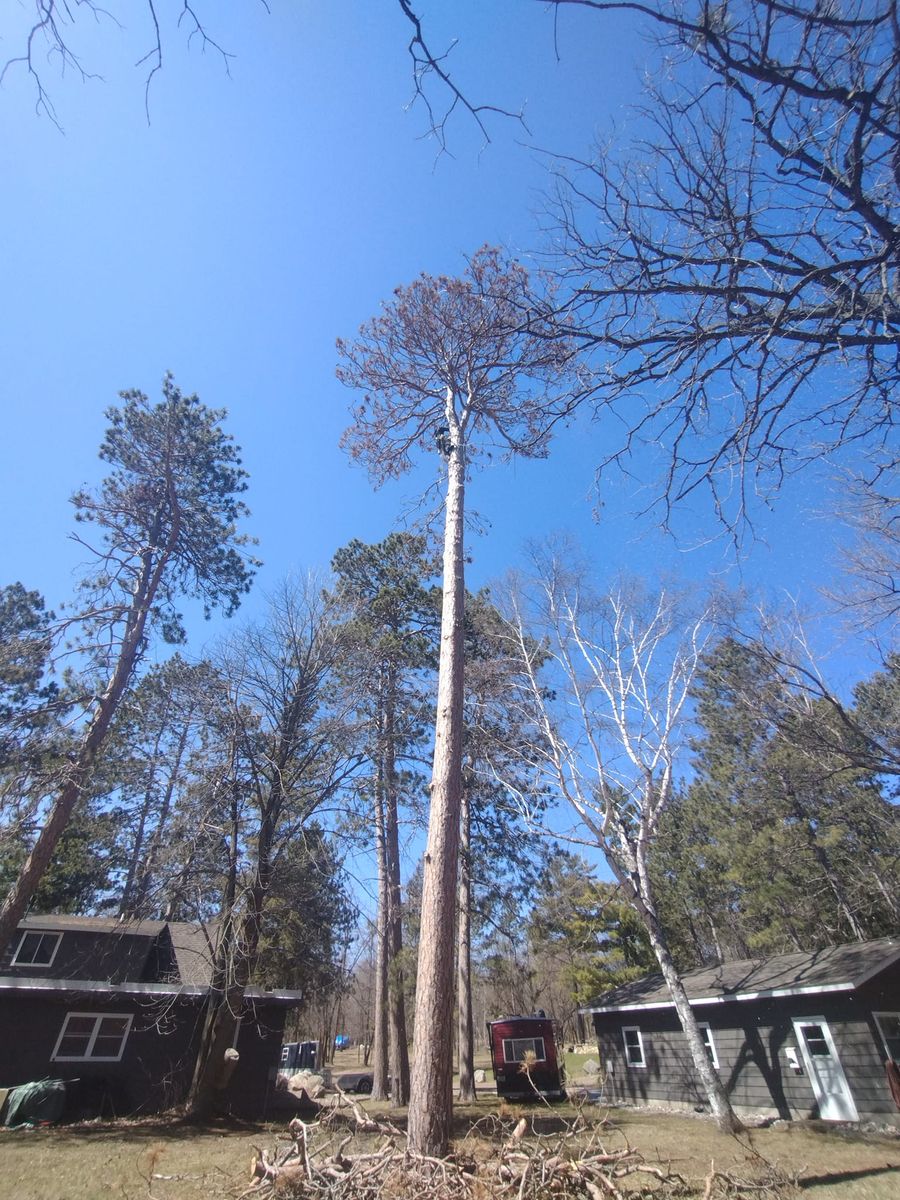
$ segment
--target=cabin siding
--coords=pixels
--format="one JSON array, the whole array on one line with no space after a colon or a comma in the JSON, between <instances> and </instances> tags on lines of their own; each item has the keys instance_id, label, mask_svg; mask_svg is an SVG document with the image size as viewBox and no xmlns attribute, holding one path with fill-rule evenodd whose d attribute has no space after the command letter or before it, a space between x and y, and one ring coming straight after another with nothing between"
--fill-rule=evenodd
<instances>
[{"instance_id":1,"label":"cabin siding","mask_svg":"<svg viewBox=\"0 0 900 1200\"><path fill-rule=\"evenodd\" d=\"M70 995L0 995L0 1027L4 1031L0 1051L0 1083L6 1087L46 1078L80 1081L74 1096L105 1115L159 1111L183 1099L197 1047L197 1019L200 1006L169 1000L166 1005L120 996ZM109 1013L132 1015L132 1024L120 1061L54 1061L53 1053L68 1013L104 1014Z\"/></svg>"},{"instance_id":2,"label":"cabin siding","mask_svg":"<svg viewBox=\"0 0 900 1200\"><path fill-rule=\"evenodd\" d=\"M871 1012L900 1010L897 971L891 977L858 994L834 993L693 1006L698 1021L710 1025L719 1063L718 1073L735 1108L791 1118L816 1117L819 1111L807 1072L796 1072L789 1066L785 1050L798 1047L792 1021L820 1017L826 1021L861 1118L897 1118L897 1111L886 1082L883 1049ZM605 1093L611 1100L628 1103L705 1105L707 1100L673 1009L594 1013L600 1058L606 1074ZM625 1060L622 1027L639 1026L642 1035L646 1067L629 1067Z\"/></svg>"},{"instance_id":3,"label":"cabin siding","mask_svg":"<svg viewBox=\"0 0 900 1200\"><path fill-rule=\"evenodd\" d=\"M114 1116L160 1111L185 1101L200 1043L204 1007L198 997L140 998L118 995L40 993L28 995L0 994L0 1086L9 1087L47 1077L80 1082L72 1092L74 1107ZM257 1003L242 1018L237 1045L240 1058L223 1099L224 1106L239 1115L264 1119L277 1072L286 1010L282 1007ZM120 1061L57 1061L52 1056L68 1013L132 1015L132 1024Z\"/></svg>"},{"instance_id":4,"label":"cabin siding","mask_svg":"<svg viewBox=\"0 0 900 1200\"><path fill-rule=\"evenodd\" d=\"M159 1111L185 1100L199 1053L211 971L211 949L207 930L176 923L141 921L123 925L113 919L53 916L25 918L12 942L0 952L0 1088L47 1078L63 1079L73 1085L67 1089L73 1113L114 1115ZM236 1041L239 1058L226 1088L220 1093L220 1106L242 1116L263 1118L274 1088L289 997L258 993L248 998ZM130 1027L118 1060L53 1058L62 1030L67 1027L69 1052L91 1048L88 1039L111 1027L82 1021L80 1030L64 1023L71 1013L86 1017L119 1015L130 1018ZM44 961L12 965L25 933L56 939L52 954L38 954ZM100 1042L112 1058L110 1040ZM152 985L141 991L129 987L135 984ZM41 942L31 948L46 949Z\"/></svg>"}]
</instances>

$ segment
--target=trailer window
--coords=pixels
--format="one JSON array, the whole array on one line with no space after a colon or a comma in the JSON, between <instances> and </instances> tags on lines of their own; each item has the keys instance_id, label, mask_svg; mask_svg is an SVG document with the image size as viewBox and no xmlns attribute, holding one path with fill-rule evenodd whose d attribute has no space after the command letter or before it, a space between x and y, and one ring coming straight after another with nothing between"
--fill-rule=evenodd
<instances>
[{"instance_id":1,"label":"trailer window","mask_svg":"<svg viewBox=\"0 0 900 1200\"><path fill-rule=\"evenodd\" d=\"M639 1027L622 1027L626 1061L629 1067L646 1067L644 1053L641 1032Z\"/></svg>"},{"instance_id":2,"label":"trailer window","mask_svg":"<svg viewBox=\"0 0 900 1200\"><path fill-rule=\"evenodd\" d=\"M532 1054L536 1061L545 1061L544 1038L537 1038L523 1038L503 1039L503 1057L505 1063L518 1063L524 1061L527 1055Z\"/></svg>"}]
</instances>

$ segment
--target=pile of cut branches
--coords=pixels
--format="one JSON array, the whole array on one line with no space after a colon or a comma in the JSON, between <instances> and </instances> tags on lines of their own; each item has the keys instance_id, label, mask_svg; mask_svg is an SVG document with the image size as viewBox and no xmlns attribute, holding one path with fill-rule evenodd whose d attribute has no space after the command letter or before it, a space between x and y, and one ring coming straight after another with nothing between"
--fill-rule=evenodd
<instances>
[{"instance_id":1,"label":"pile of cut branches","mask_svg":"<svg viewBox=\"0 0 900 1200\"><path fill-rule=\"evenodd\" d=\"M408 1147L405 1133L389 1122L373 1119L358 1103L342 1093L340 1101L311 1125L295 1118L287 1128L288 1143L275 1151L258 1148L252 1163L252 1181L242 1197L272 1196L302 1200L539 1200L689 1200L783 1200L796 1194L791 1181L764 1160L754 1163L751 1179L711 1168L705 1179L690 1181L663 1164L649 1163L627 1143L610 1150L603 1142L616 1133L606 1120L587 1126L582 1118L553 1135L537 1135L525 1116L513 1127L496 1116L477 1123L449 1157L440 1160L416 1155Z\"/></svg>"}]
</instances>

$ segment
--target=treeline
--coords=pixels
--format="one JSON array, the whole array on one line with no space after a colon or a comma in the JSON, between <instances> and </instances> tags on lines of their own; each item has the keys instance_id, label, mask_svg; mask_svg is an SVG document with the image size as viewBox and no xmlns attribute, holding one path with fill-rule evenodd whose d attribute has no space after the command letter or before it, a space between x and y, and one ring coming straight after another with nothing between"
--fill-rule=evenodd
<instances>
[{"instance_id":1,"label":"treeline","mask_svg":"<svg viewBox=\"0 0 900 1200\"><path fill-rule=\"evenodd\" d=\"M733 959L819 948L836 943L894 935L900 927L900 817L897 805L897 754L900 725L900 658L891 655L881 669L855 687L852 703L844 706L822 688L792 686L782 659L762 644L723 635L701 659L692 689L683 778L662 814L649 857L652 890L671 951L680 971ZM577 1009L610 986L659 969L643 924L616 885L603 881L585 857L557 851L548 861L542 879L526 905L485 936L479 961L479 988L493 999L494 1011L542 1007L561 1018L567 1040L583 1040L587 1032Z\"/></svg>"},{"instance_id":2,"label":"treeline","mask_svg":"<svg viewBox=\"0 0 900 1200\"><path fill-rule=\"evenodd\" d=\"M21 582L0 590L0 875L6 920L29 904L37 910L204 922L211 931L216 981L192 1104L201 1113L211 1100L207 1067L231 1041L243 991L249 983L279 983L308 993L297 1031L330 1045L341 1021L372 1049L376 1094L408 1102L410 1021L421 940L422 853L435 725L441 601L436 558L425 535L396 532L372 546L355 540L335 553L328 579L284 583L263 613L193 661L179 650L158 663L162 646L185 640L178 599L192 595L231 614L249 585L255 563L237 529L245 478L219 415L166 380L161 404L131 392L115 410L101 452L112 470L97 492L74 497L94 566L58 618ZM606 987L674 960L675 968L897 932L900 841L894 782L900 773L900 658L891 657L844 702L796 645L734 634L724 604L691 604L633 584L608 589L548 550L535 559L535 580L466 596L461 628L465 666L455 940L460 1095L472 1095L475 1044L489 1015L543 1008L563 1021L568 1040L588 1036L579 1009ZM614 871L606 882L580 853ZM371 891L362 925L357 906L366 887Z\"/></svg>"}]
</instances>

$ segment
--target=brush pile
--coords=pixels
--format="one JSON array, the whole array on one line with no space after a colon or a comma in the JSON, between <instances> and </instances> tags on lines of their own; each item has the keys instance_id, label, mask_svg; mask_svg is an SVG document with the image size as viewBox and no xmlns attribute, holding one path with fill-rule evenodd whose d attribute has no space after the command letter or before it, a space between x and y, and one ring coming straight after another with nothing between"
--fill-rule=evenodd
<instances>
[{"instance_id":1,"label":"brush pile","mask_svg":"<svg viewBox=\"0 0 900 1200\"><path fill-rule=\"evenodd\" d=\"M342 1093L342 1101L311 1125L294 1118L287 1129L288 1143L273 1151L258 1149L251 1166L252 1180L241 1198L274 1196L284 1200L498 1200L682 1200L784 1200L797 1195L793 1182L764 1160L753 1161L747 1179L711 1168L705 1178L690 1181L663 1164L649 1163L627 1144L609 1150L604 1143L616 1139L615 1129L604 1119L591 1126L581 1118L550 1134L538 1134L525 1116L514 1125L492 1116L477 1123L446 1159L431 1159L413 1154L407 1147L405 1132L390 1123L369 1117L357 1102Z\"/></svg>"}]
</instances>

